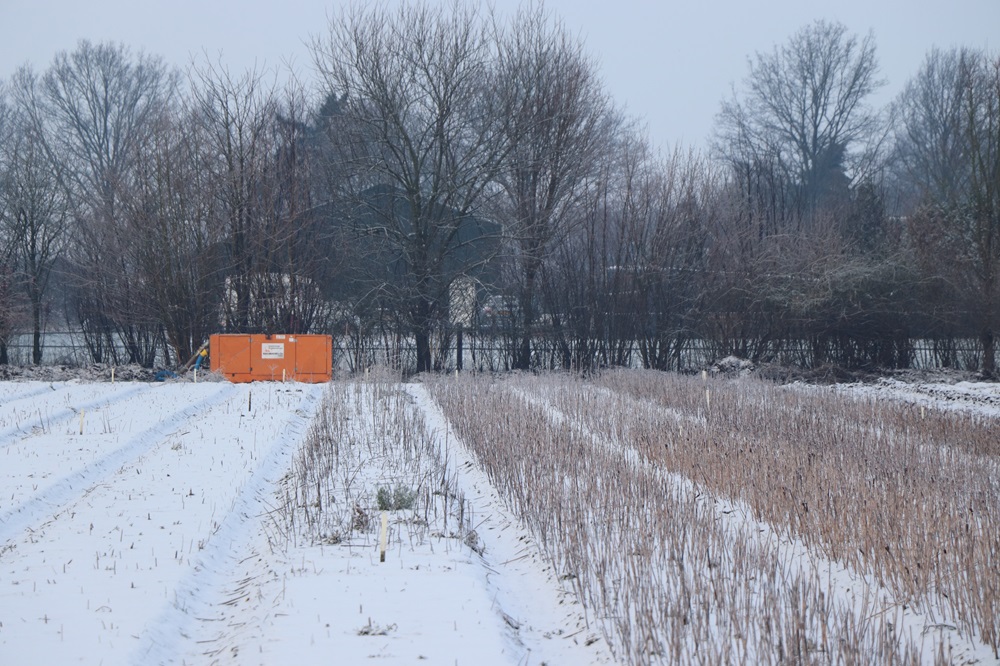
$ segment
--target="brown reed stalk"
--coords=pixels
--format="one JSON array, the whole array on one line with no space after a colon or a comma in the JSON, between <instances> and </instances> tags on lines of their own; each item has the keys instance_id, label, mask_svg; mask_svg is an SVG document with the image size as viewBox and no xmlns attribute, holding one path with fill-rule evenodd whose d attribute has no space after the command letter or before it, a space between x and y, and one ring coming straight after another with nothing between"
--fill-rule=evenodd
<instances>
[{"instance_id":1,"label":"brown reed stalk","mask_svg":"<svg viewBox=\"0 0 1000 666\"><path fill-rule=\"evenodd\" d=\"M727 661L854 663L859 656L881 655L898 663L918 663L921 655L911 640L890 634L885 614L858 621L857 609L833 607L816 573L776 565L774 549L754 536L719 527L712 503L728 498L751 508L752 516L801 541L826 557L882 580L899 600L960 615L964 631L975 631L995 649L996 566L996 487L987 474L997 464L983 431L996 425L946 414L927 429L912 426L913 410L827 394L815 395L759 383L711 382L711 405L706 404L702 380L652 373L608 373L588 383L569 377L514 377L501 381L480 378L431 382L432 391L467 446L599 622L618 655L626 662L717 663Z\"/></svg>"}]
</instances>

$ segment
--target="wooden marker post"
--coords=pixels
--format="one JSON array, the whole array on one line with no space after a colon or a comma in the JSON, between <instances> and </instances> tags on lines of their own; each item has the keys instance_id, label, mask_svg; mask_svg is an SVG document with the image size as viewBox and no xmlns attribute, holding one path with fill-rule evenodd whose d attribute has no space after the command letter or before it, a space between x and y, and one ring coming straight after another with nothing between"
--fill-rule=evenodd
<instances>
[{"instance_id":1,"label":"wooden marker post","mask_svg":"<svg viewBox=\"0 0 1000 666\"><path fill-rule=\"evenodd\" d=\"M381 524L379 544L380 552L380 562L385 562L386 549L387 543L387 531L388 521L387 512L383 511L381 515Z\"/></svg>"}]
</instances>

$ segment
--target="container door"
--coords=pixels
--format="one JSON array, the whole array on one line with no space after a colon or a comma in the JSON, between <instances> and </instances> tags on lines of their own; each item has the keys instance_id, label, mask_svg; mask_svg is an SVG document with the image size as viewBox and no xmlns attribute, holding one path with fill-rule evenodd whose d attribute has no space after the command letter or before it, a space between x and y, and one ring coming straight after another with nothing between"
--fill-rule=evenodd
<instances>
[{"instance_id":1,"label":"container door","mask_svg":"<svg viewBox=\"0 0 1000 666\"><path fill-rule=\"evenodd\" d=\"M332 349L332 337L325 335L304 335L298 337L297 344L296 367L296 374L298 381L315 383L329 381L331 377Z\"/></svg>"},{"instance_id":2,"label":"container door","mask_svg":"<svg viewBox=\"0 0 1000 666\"><path fill-rule=\"evenodd\" d=\"M245 335L211 335L210 342L210 349L211 369L236 382L249 381L252 370L251 349L251 336Z\"/></svg>"}]
</instances>

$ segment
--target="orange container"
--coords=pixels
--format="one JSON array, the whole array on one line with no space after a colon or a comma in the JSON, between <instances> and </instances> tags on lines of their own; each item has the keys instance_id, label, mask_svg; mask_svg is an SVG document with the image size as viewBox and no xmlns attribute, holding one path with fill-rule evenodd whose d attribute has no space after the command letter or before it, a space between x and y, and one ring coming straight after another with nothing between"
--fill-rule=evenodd
<instances>
[{"instance_id":1,"label":"orange container","mask_svg":"<svg viewBox=\"0 0 1000 666\"><path fill-rule=\"evenodd\" d=\"M310 383L318 383L330 381L332 377L332 337L327 335L304 334L300 335L226 334L210 335L210 368L236 383L256 381L294 381Z\"/></svg>"}]
</instances>

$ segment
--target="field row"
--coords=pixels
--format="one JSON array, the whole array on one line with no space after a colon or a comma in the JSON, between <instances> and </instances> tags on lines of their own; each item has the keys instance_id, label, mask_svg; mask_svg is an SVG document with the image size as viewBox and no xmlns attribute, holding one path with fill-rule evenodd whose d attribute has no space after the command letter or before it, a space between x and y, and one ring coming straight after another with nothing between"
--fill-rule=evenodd
<instances>
[{"instance_id":1,"label":"field row","mask_svg":"<svg viewBox=\"0 0 1000 666\"><path fill-rule=\"evenodd\" d=\"M324 390L300 385L240 386L225 383L3 384L0 411L0 573L0 663L176 663L205 653L222 600L233 594L233 569L254 539L263 513L274 504L274 485L287 469Z\"/></svg>"},{"instance_id":2,"label":"field row","mask_svg":"<svg viewBox=\"0 0 1000 666\"><path fill-rule=\"evenodd\" d=\"M561 376L436 379L430 388L456 430L515 511L525 521L601 625L620 659L628 663L854 663L858 662L947 663L996 658L1000 639L1000 499L996 418L915 408L899 403L804 391L754 382L713 381L659 373L611 372L586 380Z\"/></svg>"}]
</instances>

